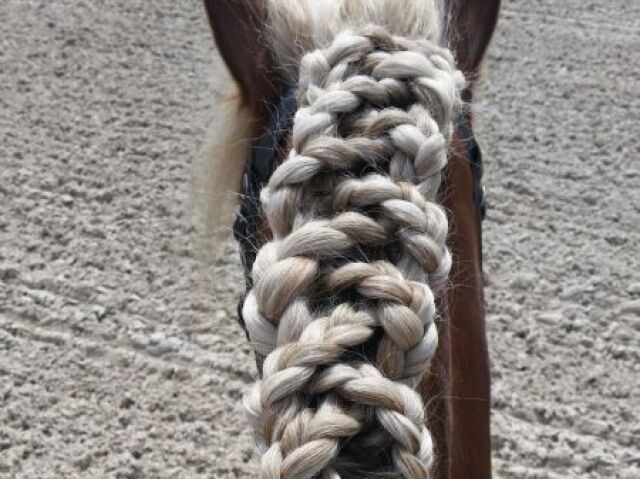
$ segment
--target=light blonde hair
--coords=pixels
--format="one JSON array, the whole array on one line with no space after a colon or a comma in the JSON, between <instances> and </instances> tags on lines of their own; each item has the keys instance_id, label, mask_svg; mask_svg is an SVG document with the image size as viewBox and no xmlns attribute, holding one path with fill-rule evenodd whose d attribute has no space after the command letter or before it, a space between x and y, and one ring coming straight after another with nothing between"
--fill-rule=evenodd
<instances>
[{"instance_id":1,"label":"light blonde hair","mask_svg":"<svg viewBox=\"0 0 640 479\"><path fill-rule=\"evenodd\" d=\"M407 479L428 479L434 461L431 437L425 426L424 404L415 390L437 347L435 292L445 283L452 260L446 246L447 216L436 202L455 112L460 106L460 93L465 81L441 38L443 14L434 0L362 0L268 0L268 37L277 65L288 82L298 84L298 107L292 131L292 150L261 193L261 202L274 239L260 248L252 271L253 286L242 308L249 337L262 364L261 377L245 400L262 455L261 478L403 477ZM389 460L375 461L381 455Z\"/></svg>"},{"instance_id":2,"label":"light blonde hair","mask_svg":"<svg viewBox=\"0 0 640 479\"><path fill-rule=\"evenodd\" d=\"M222 252L221 244L230 237L231 229L230 221L236 209L241 186L241 180L250 145L251 130L253 118L249 109L241 104L239 93L233 89L227 89L222 93L218 93L213 122L215 126L195 162L191 182L194 221L197 235L197 251L204 266L212 266Z\"/></svg>"}]
</instances>

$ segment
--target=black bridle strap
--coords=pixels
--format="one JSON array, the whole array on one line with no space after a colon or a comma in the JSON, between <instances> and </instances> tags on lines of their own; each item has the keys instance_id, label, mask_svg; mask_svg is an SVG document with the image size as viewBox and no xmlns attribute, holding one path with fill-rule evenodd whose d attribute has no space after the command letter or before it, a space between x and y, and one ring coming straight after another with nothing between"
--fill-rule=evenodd
<instances>
[{"instance_id":1,"label":"black bridle strap","mask_svg":"<svg viewBox=\"0 0 640 479\"><path fill-rule=\"evenodd\" d=\"M256 253L253 234L257 231L257 222L260 216L260 191L268 181L273 171L277 151L284 146L288 135L291 130L294 116L297 106L294 88L290 88L280 97L280 101L276 108L271 111L262 135L252 140L250 155L242 180L242 197L233 228L234 237L240 244L242 261L247 274L252 267ZM250 284L250 279L247 275L247 284Z\"/></svg>"},{"instance_id":2,"label":"black bridle strap","mask_svg":"<svg viewBox=\"0 0 640 479\"><path fill-rule=\"evenodd\" d=\"M471 115L470 110L466 109L457 117L456 126L460 137L465 148L466 155L471 167L474 180L474 199L477 212L481 220L485 219L487 207L486 200L486 192L483 183L483 173L484 173L482 152L476 140L471 121Z\"/></svg>"},{"instance_id":3,"label":"black bridle strap","mask_svg":"<svg viewBox=\"0 0 640 479\"><path fill-rule=\"evenodd\" d=\"M271 175L273 168L273 161L277 150L282 146L291 130L294 115L297 109L296 92L295 88L289 88L281 98L277 107L271 111L263 134L252 142L251 153L247 170L252 179L259 181L261 183L266 183Z\"/></svg>"}]
</instances>

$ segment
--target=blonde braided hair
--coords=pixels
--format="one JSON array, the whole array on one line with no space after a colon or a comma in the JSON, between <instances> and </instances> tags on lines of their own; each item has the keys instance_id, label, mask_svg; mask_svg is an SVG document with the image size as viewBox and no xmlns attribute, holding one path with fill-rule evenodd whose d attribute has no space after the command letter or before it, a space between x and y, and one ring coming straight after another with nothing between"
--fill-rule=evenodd
<instances>
[{"instance_id":1,"label":"blonde braided hair","mask_svg":"<svg viewBox=\"0 0 640 479\"><path fill-rule=\"evenodd\" d=\"M446 246L447 216L435 200L445 164L454 111L459 105L464 80L449 51L428 41L392 35L380 26L339 33L326 48L311 50L300 59L297 112L294 121L291 152L262 191L261 202L274 238L259 250L252 271L253 286L242 307L248 333L262 366L262 376L245 399L262 454L261 475L262 479L371 477L376 476L427 479L434 458L431 437L424 424L424 404L415 389L437 347L434 293L445 281L452 261ZM392 452L388 464L372 466L361 462L356 451L386 451Z\"/></svg>"}]
</instances>

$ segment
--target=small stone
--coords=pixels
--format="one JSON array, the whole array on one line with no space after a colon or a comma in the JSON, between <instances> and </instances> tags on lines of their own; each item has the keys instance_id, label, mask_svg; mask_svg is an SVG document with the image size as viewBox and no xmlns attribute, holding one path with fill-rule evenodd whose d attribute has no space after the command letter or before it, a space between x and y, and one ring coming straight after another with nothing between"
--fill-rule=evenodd
<instances>
[{"instance_id":1,"label":"small stone","mask_svg":"<svg viewBox=\"0 0 640 479\"><path fill-rule=\"evenodd\" d=\"M66 194L61 196L61 201L64 206L72 206L74 202L74 198L69 195Z\"/></svg>"},{"instance_id":2,"label":"small stone","mask_svg":"<svg viewBox=\"0 0 640 479\"><path fill-rule=\"evenodd\" d=\"M28 294L34 299L35 303L44 306L48 306L54 303L56 299L55 295L45 290L33 290Z\"/></svg>"},{"instance_id":3,"label":"small stone","mask_svg":"<svg viewBox=\"0 0 640 479\"><path fill-rule=\"evenodd\" d=\"M546 456L544 463L552 469L565 469L571 467L573 463L573 458L571 453L567 451L561 450L557 451L553 450ZM541 458L545 458L542 455Z\"/></svg>"},{"instance_id":4,"label":"small stone","mask_svg":"<svg viewBox=\"0 0 640 479\"><path fill-rule=\"evenodd\" d=\"M80 457L74 461L74 465L79 469L83 471L87 470L90 466L92 461L92 456L89 454L85 454Z\"/></svg>"},{"instance_id":5,"label":"small stone","mask_svg":"<svg viewBox=\"0 0 640 479\"><path fill-rule=\"evenodd\" d=\"M619 312L622 314L640 315L640 300L635 300L622 303L619 308Z\"/></svg>"},{"instance_id":6,"label":"small stone","mask_svg":"<svg viewBox=\"0 0 640 479\"><path fill-rule=\"evenodd\" d=\"M512 279L510 284L512 288L520 290L529 290L533 288L538 280L537 276L533 274L529 273L522 273L517 275Z\"/></svg>"},{"instance_id":7,"label":"small stone","mask_svg":"<svg viewBox=\"0 0 640 479\"><path fill-rule=\"evenodd\" d=\"M178 380L182 381L186 381L192 379L192 376L188 369L180 367L175 369L174 377Z\"/></svg>"},{"instance_id":8,"label":"small stone","mask_svg":"<svg viewBox=\"0 0 640 479\"><path fill-rule=\"evenodd\" d=\"M166 337L162 332L154 332L149 336L149 340L150 344L155 345L160 343L164 341Z\"/></svg>"},{"instance_id":9,"label":"small stone","mask_svg":"<svg viewBox=\"0 0 640 479\"><path fill-rule=\"evenodd\" d=\"M93 315L98 322L102 321L105 317L107 313L106 308L105 308L101 306L94 306L90 309Z\"/></svg>"},{"instance_id":10,"label":"small stone","mask_svg":"<svg viewBox=\"0 0 640 479\"><path fill-rule=\"evenodd\" d=\"M635 296L640 296L640 282L636 283L632 283L627 289L627 291L630 295Z\"/></svg>"},{"instance_id":11,"label":"small stone","mask_svg":"<svg viewBox=\"0 0 640 479\"><path fill-rule=\"evenodd\" d=\"M547 325L553 326L557 326L562 323L563 317L562 313L558 312L545 312L536 316L536 320L541 323Z\"/></svg>"},{"instance_id":12,"label":"small stone","mask_svg":"<svg viewBox=\"0 0 640 479\"><path fill-rule=\"evenodd\" d=\"M640 475L640 467L632 466L618 471L619 477L622 479L637 479Z\"/></svg>"},{"instance_id":13,"label":"small stone","mask_svg":"<svg viewBox=\"0 0 640 479\"><path fill-rule=\"evenodd\" d=\"M582 434L594 436L604 438L606 438L610 429L610 425L605 422L592 419L584 418L577 425L577 430Z\"/></svg>"},{"instance_id":14,"label":"small stone","mask_svg":"<svg viewBox=\"0 0 640 479\"><path fill-rule=\"evenodd\" d=\"M94 195L94 199L99 202L104 203L110 203L114 200L114 195L113 191L101 191Z\"/></svg>"},{"instance_id":15,"label":"small stone","mask_svg":"<svg viewBox=\"0 0 640 479\"><path fill-rule=\"evenodd\" d=\"M0 280L7 281L15 279L19 276L19 270L17 265L7 264L0 264Z\"/></svg>"},{"instance_id":16,"label":"small stone","mask_svg":"<svg viewBox=\"0 0 640 479\"><path fill-rule=\"evenodd\" d=\"M167 354L173 352L178 351L182 345L182 341L177 338L173 337L167 338L164 334L160 333L154 333L151 337L151 345L147 349L148 353L154 356L159 356ZM155 336L160 334L162 339L159 340L160 336Z\"/></svg>"},{"instance_id":17,"label":"small stone","mask_svg":"<svg viewBox=\"0 0 640 479\"><path fill-rule=\"evenodd\" d=\"M146 335L137 333L133 333L129 335L130 339L130 340L135 347L143 349L147 347L150 343L149 339Z\"/></svg>"},{"instance_id":18,"label":"small stone","mask_svg":"<svg viewBox=\"0 0 640 479\"><path fill-rule=\"evenodd\" d=\"M578 304L585 295L590 296L593 292L593 288L589 285L577 284L579 285L570 285L563 288L559 295L560 299Z\"/></svg>"}]
</instances>

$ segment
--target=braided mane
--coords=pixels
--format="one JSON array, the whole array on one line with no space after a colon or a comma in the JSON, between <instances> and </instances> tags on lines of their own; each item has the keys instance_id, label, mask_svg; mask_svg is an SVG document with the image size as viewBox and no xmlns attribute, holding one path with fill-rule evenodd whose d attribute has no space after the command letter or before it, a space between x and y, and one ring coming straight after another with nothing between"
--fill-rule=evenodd
<instances>
[{"instance_id":1,"label":"braided mane","mask_svg":"<svg viewBox=\"0 0 640 479\"><path fill-rule=\"evenodd\" d=\"M459 107L464 80L449 50L440 46L438 13L433 2L375 0L359 2L271 0L268 7L273 51L290 83L297 82L298 110L294 119L291 150L261 193L261 203L274 239L259 249L251 274L253 285L242 308L247 330L261 365L261 376L245 399L262 457L260 478L308 478L401 477L407 479L427 479L434 461L432 439L425 425L424 404L415 390L437 348L435 293L446 281L452 258L445 244L448 229L446 213L436 202L455 110ZM403 23L413 12L421 23Z\"/></svg>"}]
</instances>

